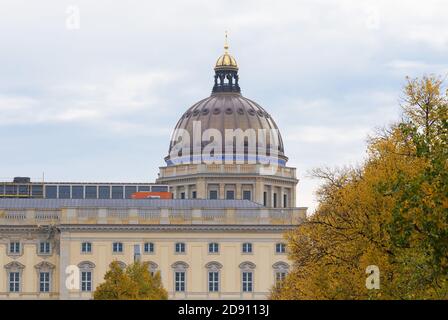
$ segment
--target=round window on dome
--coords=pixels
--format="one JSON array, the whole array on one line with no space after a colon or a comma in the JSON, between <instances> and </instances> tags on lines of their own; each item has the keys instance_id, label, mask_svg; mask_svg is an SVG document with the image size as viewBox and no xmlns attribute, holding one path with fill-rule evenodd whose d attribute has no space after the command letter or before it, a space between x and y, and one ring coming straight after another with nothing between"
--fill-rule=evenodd
<instances>
[{"instance_id":1,"label":"round window on dome","mask_svg":"<svg viewBox=\"0 0 448 320\"><path fill-rule=\"evenodd\" d=\"M197 116L201 113L200 112L199 110L195 110L193 113L193 116Z\"/></svg>"},{"instance_id":2,"label":"round window on dome","mask_svg":"<svg viewBox=\"0 0 448 320\"><path fill-rule=\"evenodd\" d=\"M213 114L217 115L220 114L220 109L219 108L215 108L213 111Z\"/></svg>"},{"instance_id":3,"label":"round window on dome","mask_svg":"<svg viewBox=\"0 0 448 320\"><path fill-rule=\"evenodd\" d=\"M243 108L238 108L238 112L241 116L242 114L243 116L244 112Z\"/></svg>"},{"instance_id":4,"label":"round window on dome","mask_svg":"<svg viewBox=\"0 0 448 320\"><path fill-rule=\"evenodd\" d=\"M207 115L209 112L210 111L206 108L202 110L202 114L205 115Z\"/></svg>"},{"instance_id":5,"label":"round window on dome","mask_svg":"<svg viewBox=\"0 0 448 320\"><path fill-rule=\"evenodd\" d=\"M252 116L254 116L256 112L255 111L255 110L251 108L251 109L248 110L248 113Z\"/></svg>"},{"instance_id":6,"label":"round window on dome","mask_svg":"<svg viewBox=\"0 0 448 320\"><path fill-rule=\"evenodd\" d=\"M226 108L226 112L225 110L226 114L232 114L233 111L232 108Z\"/></svg>"}]
</instances>

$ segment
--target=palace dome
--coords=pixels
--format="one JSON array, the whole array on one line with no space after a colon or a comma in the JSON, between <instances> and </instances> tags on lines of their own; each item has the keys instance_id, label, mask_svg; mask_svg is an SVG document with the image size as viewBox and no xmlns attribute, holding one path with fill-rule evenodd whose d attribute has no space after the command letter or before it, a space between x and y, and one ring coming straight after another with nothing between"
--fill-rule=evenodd
<instances>
[{"instance_id":1,"label":"palace dome","mask_svg":"<svg viewBox=\"0 0 448 320\"><path fill-rule=\"evenodd\" d=\"M283 141L275 121L267 111L257 103L241 95L238 82L239 78L236 60L228 52L228 47L226 43L224 54L218 58L215 67L215 80L211 96L196 103L183 114L177 123L172 136L169 149L169 154L165 159L168 165L173 165L190 161L211 142L211 140L203 142L199 141L193 141L194 129L193 123L200 124L201 135L208 129L216 129L221 135L222 139L221 144L224 152L226 142L225 135L227 129L246 131L248 129L254 129L257 136L256 141L256 146L251 145L247 142L244 143L244 159L256 159L256 163L261 163L265 160L272 161L271 156L275 156L278 164L283 166L286 164L287 158L284 153ZM179 154L179 142L186 143L178 136L181 131L188 132L190 140L187 146L188 155ZM260 140L258 136L261 128L267 131L266 138ZM277 144L275 152L268 151ZM174 150L176 160L171 156ZM271 139L269 135L275 135ZM189 158L185 162L185 157Z\"/></svg>"}]
</instances>

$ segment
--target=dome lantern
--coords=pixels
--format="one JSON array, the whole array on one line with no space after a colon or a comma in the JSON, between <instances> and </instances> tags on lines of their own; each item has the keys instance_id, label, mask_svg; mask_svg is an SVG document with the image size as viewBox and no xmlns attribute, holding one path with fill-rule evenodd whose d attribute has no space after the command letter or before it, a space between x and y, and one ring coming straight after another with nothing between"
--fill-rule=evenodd
<instances>
[{"instance_id":1,"label":"dome lantern","mask_svg":"<svg viewBox=\"0 0 448 320\"><path fill-rule=\"evenodd\" d=\"M216 63L214 68L215 72L214 80L213 93L220 92L240 92L240 88L238 82L239 78L238 73L238 66L236 61L234 57L230 55L228 51L229 47L227 39L227 31L225 37L224 54L219 57Z\"/></svg>"}]
</instances>

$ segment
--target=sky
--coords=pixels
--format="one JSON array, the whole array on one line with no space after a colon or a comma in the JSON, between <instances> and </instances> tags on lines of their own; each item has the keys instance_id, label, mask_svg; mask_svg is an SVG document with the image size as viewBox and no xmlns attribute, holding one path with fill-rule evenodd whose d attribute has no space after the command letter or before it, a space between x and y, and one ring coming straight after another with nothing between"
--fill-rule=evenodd
<instances>
[{"instance_id":1,"label":"sky","mask_svg":"<svg viewBox=\"0 0 448 320\"><path fill-rule=\"evenodd\" d=\"M366 140L369 134L400 119L400 101L406 78L434 74L446 77L448 73L448 2L433 0L420 1L298 0L271 1L257 0L158 1L0 0L0 180L10 181L15 176L28 176L35 180L56 181L153 182L168 150L170 134L183 112L197 101L210 95L213 82L213 65L223 51L224 31L228 30L230 51L238 62L242 94L263 106L277 122L284 141L289 166L296 167L299 181L296 205L309 207L311 212L316 206L315 191L321 182L310 177L309 170L319 167L337 167L360 164L366 156Z\"/></svg>"}]
</instances>

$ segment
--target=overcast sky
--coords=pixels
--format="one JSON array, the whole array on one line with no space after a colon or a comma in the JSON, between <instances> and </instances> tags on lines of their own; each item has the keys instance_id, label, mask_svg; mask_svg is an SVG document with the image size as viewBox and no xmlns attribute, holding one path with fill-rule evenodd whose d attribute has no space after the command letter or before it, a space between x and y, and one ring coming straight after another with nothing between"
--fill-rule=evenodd
<instances>
[{"instance_id":1,"label":"overcast sky","mask_svg":"<svg viewBox=\"0 0 448 320\"><path fill-rule=\"evenodd\" d=\"M46 181L154 181L168 151L170 134L181 114L195 102L209 95L213 84L213 65L222 52L224 30L229 32L230 51L238 61L242 94L264 106L276 121L283 137L289 166L298 167L298 206L315 207L314 191L320 182L309 178L307 171L315 167L360 163L365 156L365 139L374 129L400 119L399 101L406 76L416 77L425 74L448 75L448 2L432 0L420 1L319 1L240 1L137 1L63 0L45 1L0 0L0 180L9 180L16 176L28 176L40 181L44 172Z\"/></svg>"}]
</instances>

